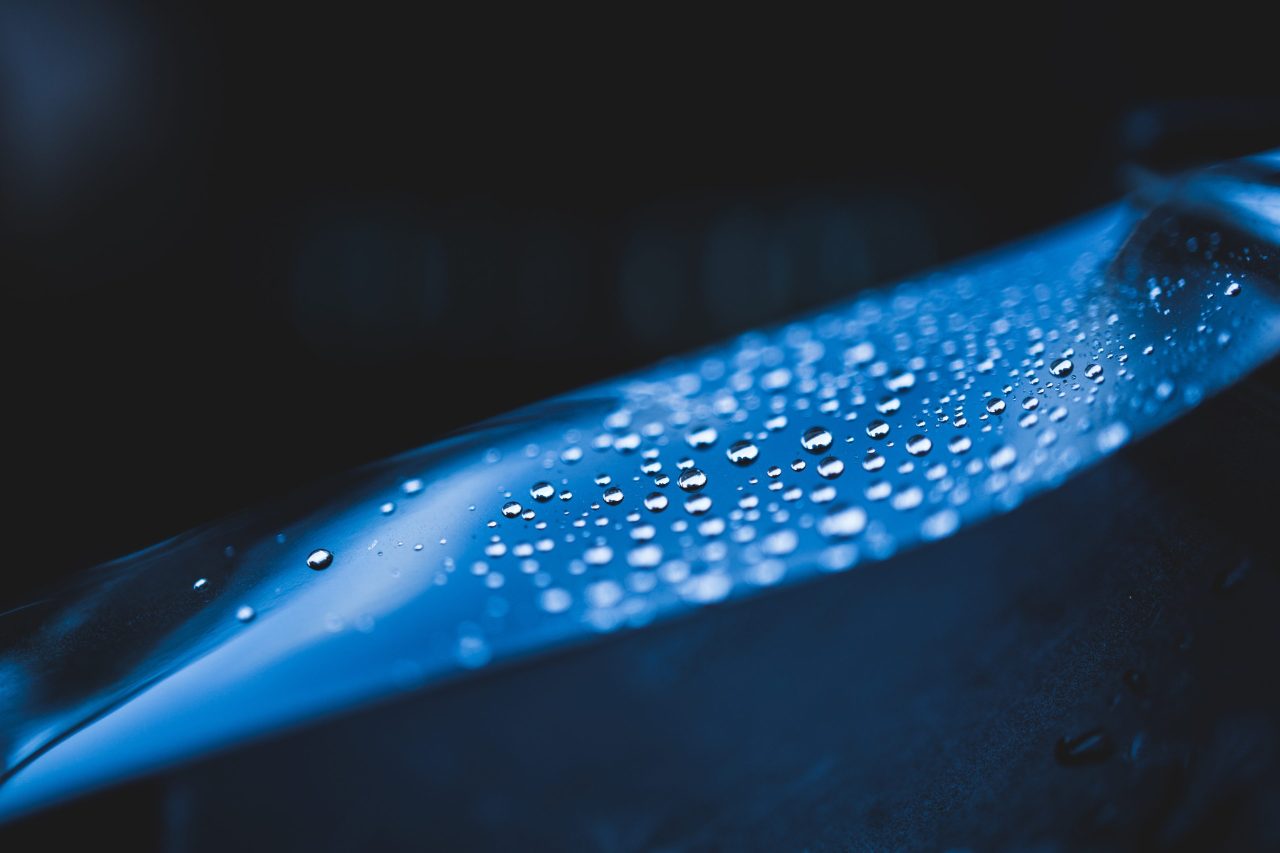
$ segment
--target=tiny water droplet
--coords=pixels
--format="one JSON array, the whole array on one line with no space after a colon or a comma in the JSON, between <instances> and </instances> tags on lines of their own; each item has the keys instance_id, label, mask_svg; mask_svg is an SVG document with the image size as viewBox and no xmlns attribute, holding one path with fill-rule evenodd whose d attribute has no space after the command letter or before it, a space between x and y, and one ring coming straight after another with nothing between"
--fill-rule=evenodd
<instances>
[{"instance_id":1,"label":"tiny water droplet","mask_svg":"<svg viewBox=\"0 0 1280 853\"><path fill-rule=\"evenodd\" d=\"M334 558L333 553L325 549L315 549L306 559L306 565L311 569L319 571L328 568L332 563Z\"/></svg>"},{"instance_id":2,"label":"tiny water droplet","mask_svg":"<svg viewBox=\"0 0 1280 853\"><path fill-rule=\"evenodd\" d=\"M866 433L870 438L877 439L882 439L888 435L890 431L890 427L885 421L877 419L870 422L865 429Z\"/></svg>"}]
</instances>

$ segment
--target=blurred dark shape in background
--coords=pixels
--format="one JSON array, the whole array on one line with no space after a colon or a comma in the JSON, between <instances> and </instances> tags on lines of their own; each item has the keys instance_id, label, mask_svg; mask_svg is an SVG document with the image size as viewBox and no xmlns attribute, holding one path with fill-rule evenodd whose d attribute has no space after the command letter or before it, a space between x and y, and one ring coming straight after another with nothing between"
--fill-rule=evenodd
<instances>
[{"instance_id":1,"label":"blurred dark shape in background","mask_svg":"<svg viewBox=\"0 0 1280 853\"><path fill-rule=\"evenodd\" d=\"M465 38L455 25L271 9L239 11L214 3L136 5L12 2L0 8L0 271L13 304L3 316L9 359L10 496L26 507L0 579L0 610L65 575L347 467L424 443L469 423L1030 233L1119 196L1134 165L1163 172L1280 145L1280 107L1259 99L1154 101L1137 94L1151 81L1168 86L1171 60L1122 27L1082 48L1087 22L1067 19L1020 44L920 40L911 51L822 27L768 44L723 34L718 42L550 40L511 21ZM67 493L99 494L93 515L70 517L57 508ZM946 71L908 80L923 57Z\"/></svg>"}]
</instances>

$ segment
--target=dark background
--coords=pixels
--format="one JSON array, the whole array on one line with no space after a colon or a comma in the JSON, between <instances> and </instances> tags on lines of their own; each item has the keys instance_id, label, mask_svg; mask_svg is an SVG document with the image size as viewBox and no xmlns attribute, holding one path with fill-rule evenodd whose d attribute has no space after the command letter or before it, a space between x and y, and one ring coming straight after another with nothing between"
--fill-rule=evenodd
<instances>
[{"instance_id":1,"label":"dark background","mask_svg":"<svg viewBox=\"0 0 1280 853\"><path fill-rule=\"evenodd\" d=\"M1118 197L1145 170L1170 171L1280 145L1280 108L1235 89L1236 56L1216 83L1136 28L1062 16L1020 40L952 38L944 23L928 38L909 24L766 26L750 36L723 23L696 31L682 19L615 33L604 20L455 22L389 18L367 10L229 9L211 2L151 6L17 2L0 6L0 278L5 284L7 494L19 504L0 581L0 610L65 575L350 466L427 442L465 424L1035 231Z\"/></svg>"}]
</instances>

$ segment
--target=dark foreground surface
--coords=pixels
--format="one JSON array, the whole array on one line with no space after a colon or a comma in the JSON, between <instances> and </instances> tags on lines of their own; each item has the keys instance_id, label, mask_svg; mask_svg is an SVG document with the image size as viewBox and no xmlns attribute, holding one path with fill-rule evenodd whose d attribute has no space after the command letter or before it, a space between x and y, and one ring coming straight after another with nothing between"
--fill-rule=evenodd
<instances>
[{"instance_id":1,"label":"dark foreground surface","mask_svg":"<svg viewBox=\"0 0 1280 853\"><path fill-rule=\"evenodd\" d=\"M142 846L175 849L794 849L1268 849L1280 844L1280 687L1270 673L1280 638L1280 546L1274 530L1274 487L1280 468L1274 437L1280 418L1280 369L1273 363L1185 418L1014 511L922 549L743 602L705 608L687 617L417 694L259 743L10 825L2 833L6 849L51 845L89 828Z\"/></svg>"}]
</instances>

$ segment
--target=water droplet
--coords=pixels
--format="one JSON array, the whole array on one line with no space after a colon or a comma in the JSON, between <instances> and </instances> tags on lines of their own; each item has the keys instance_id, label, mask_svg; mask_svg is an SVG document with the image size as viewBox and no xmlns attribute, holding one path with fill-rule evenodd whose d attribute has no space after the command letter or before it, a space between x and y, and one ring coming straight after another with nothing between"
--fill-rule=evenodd
<instances>
[{"instance_id":1,"label":"water droplet","mask_svg":"<svg viewBox=\"0 0 1280 853\"><path fill-rule=\"evenodd\" d=\"M507 502L502 505L501 510L502 515L508 518L516 518L522 513L523 509L522 505L518 502L513 500Z\"/></svg>"},{"instance_id":2,"label":"water droplet","mask_svg":"<svg viewBox=\"0 0 1280 853\"><path fill-rule=\"evenodd\" d=\"M706 495L695 495L688 498L684 505L685 511L692 515L700 515L705 513L711 509L712 501L710 497Z\"/></svg>"},{"instance_id":3,"label":"water droplet","mask_svg":"<svg viewBox=\"0 0 1280 853\"><path fill-rule=\"evenodd\" d=\"M910 437L906 443L906 450L910 455L920 457L928 454L932 448L932 441L926 436L917 434Z\"/></svg>"},{"instance_id":4,"label":"water droplet","mask_svg":"<svg viewBox=\"0 0 1280 853\"><path fill-rule=\"evenodd\" d=\"M394 502L384 502L380 507L381 514L385 515L389 515L394 513L396 506Z\"/></svg>"},{"instance_id":5,"label":"water droplet","mask_svg":"<svg viewBox=\"0 0 1280 853\"><path fill-rule=\"evenodd\" d=\"M892 496L891 504L894 508L901 511L913 509L919 506L923 500L923 490L916 486L911 486Z\"/></svg>"},{"instance_id":6,"label":"water droplet","mask_svg":"<svg viewBox=\"0 0 1280 853\"><path fill-rule=\"evenodd\" d=\"M888 435L890 431L890 427L885 421L877 419L870 422L865 429L867 435L873 439L882 439Z\"/></svg>"},{"instance_id":7,"label":"water droplet","mask_svg":"<svg viewBox=\"0 0 1280 853\"><path fill-rule=\"evenodd\" d=\"M921 525L921 533L927 539L934 540L942 538L951 534L959 527L960 517L954 509L947 508L927 517Z\"/></svg>"},{"instance_id":8,"label":"water droplet","mask_svg":"<svg viewBox=\"0 0 1280 853\"><path fill-rule=\"evenodd\" d=\"M915 385L916 379L915 374L910 371L902 370L894 373L885 381L885 385L890 391L897 392L909 389Z\"/></svg>"},{"instance_id":9,"label":"water droplet","mask_svg":"<svg viewBox=\"0 0 1280 853\"><path fill-rule=\"evenodd\" d=\"M948 449L955 454L961 454L965 453L971 448L972 443L968 436L956 436L948 441Z\"/></svg>"},{"instance_id":10,"label":"water droplet","mask_svg":"<svg viewBox=\"0 0 1280 853\"><path fill-rule=\"evenodd\" d=\"M704 449L713 445L719 437L715 427L707 426L690 432L686 436L686 440L689 445L696 449Z\"/></svg>"},{"instance_id":11,"label":"water droplet","mask_svg":"<svg viewBox=\"0 0 1280 853\"><path fill-rule=\"evenodd\" d=\"M697 468L688 468L680 473L677 479L677 483L680 488L685 491L695 491L702 488L706 485L708 479L705 473Z\"/></svg>"},{"instance_id":12,"label":"water droplet","mask_svg":"<svg viewBox=\"0 0 1280 853\"><path fill-rule=\"evenodd\" d=\"M602 496L604 501L608 504L613 505L620 503L623 499L624 495L621 489L616 486L612 486L606 489Z\"/></svg>"},{"instance_id":13,"label":"water droplet","mask_svg":"<svg viewBox=\"0 0 1280 853\"><path fill-rule=\"evenodd\" d=\"M613 552L611 548L606 545L599 545L588 549L584 552L583 559L588 565L597 566L605 565L612 561L613 557Z\"/></svg>"},{"instance_id":14,"label":"water droplet","mask_svg":"<svg viewBox=\"0 0 1280 853\"><path fill-rule=\"evenodd\" d=\"M766 471L767 476L771 478L778 478L781 474L781 468L777 466L770 466Z\"/></svg>"},{"instance_id":15,"label":"water droplet","mask_svg":"<svg viewBox=\"0 0 1280 853\"><path fill-rule=\"evenodd\" d=\"M533 485L530 490L530 495L535 501L544 502L550 501L555 495L555 488L551 483L543 481Z\"/></svg>"},{"instance_id":16,"label":"water droplet","mask_svg":"<svg viewBox=\"0 0 1280 853\"><path fill-rule=\"evenodd\" d=\"M1039 406L1040 402L1039 398L1034 396L1030 396L1023 399L1022 404L1023 409L1029 411L1035 410Z\"/></svg>"},{"instance_id":17,"label":"water droplet","mask_svg":"<svg viewBox=\"0 0 1280 853\"><path fill-rule=\"evenodd\" d=\"M197 590L201 589L207 585L207 578L198 578L193 584L193 590Z\"/></svg>"},{"instance_id":18,"label":"water droplet","mask_svg":"<svg viewBox=\"0 0 1280 853\"><path fill-rule=\"evenodd\" d=\"M818 522L819 532L827 537L840 538L850 537L862 532L866 526L867 520L866 512L862 508L855 506L835 506Z\"/></svg>"},{"instance_id":19,"label":"water droplet","mask_svg":"<svg viewBox=\"0 0 1280 853\"><path fill-rule=\"evenodd\" d=\"M985 405L987 412L994 414L1000 414L1005 410L1006 406L1005 401L1001 398L997 397L993 397L988 399Z\"/></svg>"},{"instance_id":20,"label":"water droplet","mask_svg":"<svg viewBox=\"0 0 1280 853\"><path fill-rule=\"evenodd\" d=\"M424 483L422 479L415 478L404 481L401 486L403 493L407 495L414 495L420 493L424 488Z\"/></svg>"},{"instance_id":21,"label":"water droplet","mask_svg":"<svg viewBox=\"0 0 1280 853\"><path fill-rule=\"evenodd\" d=\"M748 465L755 461L759 453L757 446L748 440L743 440L732 443L726 453L728 459L735 465L744 466Z\"/></svg>"},{"instance_id":22,"label":"water droplet","mask_svg":"<svg viewBox=\"0 0 1280 853\"><path fill-rule=\"evenodd\" d=\"M1101 430L1097 437L1097 447L1103 452L1108 452L1117 448L1122 445L1128 440L1130 433L1128 428L1123 422L1117 422L1109 425Z\"/></svg>"},{"instance_id":23,"label":"water droplet","mask_svg":"<svg viewBox=\"0 0 1280 853\"><path fill-rule=\"evenodd\" d=\"M773 556L782 556L793 552L800 542L795 531L790 529L781 529L770 534L761 541L761 550L766 554Z\"/></svg>"},{"instance_id":24,"label":"water droplet","mask_svg":"<svg viewBox=\"0 0 1280 853\"><path fill-rule=\"evenodd\" d=\"M655 492L648 495L643 501L645 508L653 512L660 512L666 509L668 505L668 498L663 493Z\"/></svg>"},{"instance_id":25,"label":"water droplet","mask_svg":"<svg viewBox=\"0 0 1280 853\"><path fill-rule=\"evenodd\" d=\"M1049 368L1052 375L1056 377L1061 378L1069 375L1073 368L1073 364L1070 359L1063 357L1052 362Z\"/></svg>"},{"instance_id":26,"label":"water droplet","mask_svg":"<svg viewBox=\"0 0 1280 853\"><path fill-rule=\"evenodd\" d=\"M804 433L801 440L802 447L810 453L820 453L828 449L831 445L833 440L832 435L827 429L818 426L808 428Z\"/></svg>"},{"instance_id":27,"label":"water droplet","mask_svg":"<svg viewBox=\"0 0 1280 853\"><path fill-rule=\"evenodd\" d=\"M539 598L542 609L549 613L556 614L565 612L570 606L572 600L570 594L562 588L552 587L542 591Z\"/></svg>"},{"instance_id":28,"label":"water droplet","mask_svg":"<svg viewBox=\"0 0 1280 853\"><path fill-rule=\"evenodd\" d=\"M880 399L876 405L876 410L882 414L892 414L898 411L901 406L901 402L899 398L895 396L887 396Z\"/></svg>"},{"instance_id":29,"label":"water droplet","mask_svg":"<svg viewBox=\"0 0 1280 853\"><path fill-rule=\"evenodd\" d=\"M1084 373L1085 377L1092 380L1096 380L1103 375L1103 368L1099 365L1095 363L1091 363L1086 366Z\"/></svg>"},{"instance_id":30,"label":"water droplet","mask_svg":"<svg viewBox=\"0 0 1280 853\"><path fill-rule=\"evenodd\" d=\"M845 466L843 462L839 458L832 456L828 456L821 460L816 467L817 473L822 477L828 479L834 479L840 476L844 472Z\"/></svg>"},{"instance_id":31,"label":"water droplet","mask_svg":"<svg viewBox=\"0 0 1280 853\"><path fill-rule=\"evenodd\" d=\"M795 459L789 466L792 470L797 472L805 470L807 463L802 459Z\"/></svg>"},{"instance_id":32,"label":"water droplet","mask_svg":"<svg viewBox=\"0 0 1280 853\"><path fill-rule=\"evenodd\" d=\"M862 467L867 471L875 471L883 468L886 463L886 459L874 449L869 449L866 453L862 462Z\"/></svg>"},{"instance_id":33,"label":"water droplet","mask_svg":"<svg viewBox=\"0 0 1280 853\"><path fill-rule=\"evenodd\" d=\"M256 617L256 612L254 608L247 605L243 605L237 609L235 616L238 621L245 623L252 621Z\"/></svg>"},{"instance_id":34,"label":"water droplet","mask_svg":"<svg viewBox=\"0 0 1280 853\"><path fill-rule=\"evenodd\" d=\"M1054 757L1063 766L1075 766L1100 763L1104 761L1112 754L1114 747L1110 738L1103 729L1097 728L1079 735L1061 738L1054 746Z\"/></svg>"},{"instance_id":35,"label":"water droplet","mask_svg":"<svg viewBox=\"0 0 1280 853\"><path fill-rule=\"evenodd\" d=\"M306 565L313 570L322 570L328 568L333 562L334 556L331 552L325 549L316 549L306 558Z\"/></svg>"},{"instance_id":36,"label":"water droplet","mask_svg":"<svg viewBox=\"0 0 1280 853\"><path fill-rule=\"evenodd\" d=\"M995 449L991 454L988 460L988 463L992 470L1000 470L1010 466L1017 460L1017 450L1013 447L1006 444Z\"/></svg>"},{"instance_id":37,"label":"water droplet","mask_svg":"<svg viewBox=\"0 0 1280 853\"><path fill-rule=\"evenodd\" d=\"M597 475L594 479L595 485L604 486L612 482L612 478L607 474L602 473Z\"/></svg>"},{"instance_id":38,"label":"water droplet","mask_svg":"<svg viewBox=\"0 0 1280 853\"><path fill-rule=\"evenodd\" d=\"M1239 283L1233 281L1228 283L1224 291L1225 295L1233 297L1240 293L1241 287Z\"/></svg>"}]
</instances>

